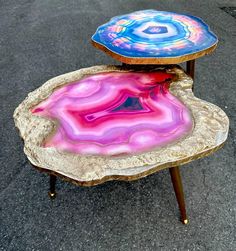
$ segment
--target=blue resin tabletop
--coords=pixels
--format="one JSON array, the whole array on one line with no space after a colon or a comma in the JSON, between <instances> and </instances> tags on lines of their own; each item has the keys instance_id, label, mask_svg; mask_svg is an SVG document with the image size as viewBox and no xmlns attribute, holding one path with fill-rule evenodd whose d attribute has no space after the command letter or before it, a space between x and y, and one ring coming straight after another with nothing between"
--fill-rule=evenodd
<instances>
[{"instance_id":1,"label":"blue resin tabletop","mask_svg":"<svg viewBox=\"0 0 236 251\"><path fill-rule=\"evenodd\" d=\"M104 51L116 59L125 63L140 64L146 63L147 64L167 64L178 63L194 59L205 55L213 51L217 44L218 40L215 34L211 31L206 23L201 19L195 16L179 14L170 12L151 10L143 10L128 14L114 17L108 22L100 26L92 37L92 42L94 46Z\"/></svg>"}]
</instances>

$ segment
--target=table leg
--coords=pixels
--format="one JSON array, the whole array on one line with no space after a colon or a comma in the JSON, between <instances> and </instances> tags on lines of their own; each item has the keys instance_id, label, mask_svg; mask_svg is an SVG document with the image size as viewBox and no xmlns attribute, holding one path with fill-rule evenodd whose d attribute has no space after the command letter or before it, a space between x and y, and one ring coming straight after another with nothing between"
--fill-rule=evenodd
<instances>
[{"instance_id":1,"label":"table leg","mask_svg":"<svg viewBox=\"0 0 236 251\"><path fill-rule=\"evenodd\" d=\"M51 174L50 175L50 189L48 193L48 194L51 199L55 198L56 194L55 188L56 182L57 177L55 175Z\"/></svg>"},{"instance_id":2,"label":"table leg","mask_svg":"<svg viewBox=\"0 0 236 251\"><path fill-rule=\"evenodd\" d=\"M189 74L192 78L193 80L194 78L195 64L195 60L189 60L191 61L187 61L187 65L186 70L187 74Z\"/></svg>"},{"instance_id":3,"label":"table leg","mask_svg":"<svg viewBox=\"0 0 236 251\"><path fill-rule=\"evenodd\" d=\"M186 70L187 74L191 76L190 77L194 80L195 66L195 60L189 60L191 61L187 61L187 65ZM193 81L192 90L194 90L194 83Z\"/></svg>"},{"instance_id":4,"label":"table leg","mask_svg":"<svg viewBox=\"0 0 236 251\"><path fill-rule=\"evenodd\" d=\"M176 197L179 207L181 215L181 221L183 224L187 224L188 222L185 205L183 189L181 178L180 174L179 167L176 166L169 169L173 186L175 193Z\"/></svg>"}]
</instances>

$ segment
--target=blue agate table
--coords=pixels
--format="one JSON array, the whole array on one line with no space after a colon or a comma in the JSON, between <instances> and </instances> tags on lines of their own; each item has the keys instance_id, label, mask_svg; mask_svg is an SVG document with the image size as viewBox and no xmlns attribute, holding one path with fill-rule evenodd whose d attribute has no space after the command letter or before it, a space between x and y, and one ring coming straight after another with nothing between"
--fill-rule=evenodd
<instances>
[{"instance_id":1,"label":"blue agate table","mask_svg":"<svg viewBox=\"0 0 236 251\"><path fill-rule=\"evenodd\" d=\"M203 56L210 53L216 48L218 40L216 36L210 29L208 25L201 19L195 16L155 10L143 10L128 14L114 17L108 22L98 27L95 33L92 37L92 44L97 48L102 50L114 58L126 64L174 64L183 62L187 62L187 71L191 77L194 77L194 60L199 57Z\"/></svg>"}]
</instances>

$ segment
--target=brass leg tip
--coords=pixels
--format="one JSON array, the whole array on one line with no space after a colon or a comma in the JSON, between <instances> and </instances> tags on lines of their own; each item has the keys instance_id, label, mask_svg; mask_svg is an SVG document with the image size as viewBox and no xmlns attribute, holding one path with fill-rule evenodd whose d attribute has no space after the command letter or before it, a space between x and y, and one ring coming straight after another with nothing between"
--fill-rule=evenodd
<instances>
[{"instance_id":1,"label":"brass leg tip","mask_svg":"<svg viewBox=\"0 0 236 251\"><path fill-rule=\"evenodd\" d=\"M184 219L183 222L183 224L187 225L189 223L188 219Z\"/></svg>"},{"instance_id":2,"label":"brass leg tip","mask_svg":"<svg viewBox=\"0 0 236 251\"><path fill-rule=\"evenodd\" d=\"M52 199L54 199L56 197L56 193L54 192L55 193L49 192L48 193L49 197Z\"/></svg>"}]
</instances>

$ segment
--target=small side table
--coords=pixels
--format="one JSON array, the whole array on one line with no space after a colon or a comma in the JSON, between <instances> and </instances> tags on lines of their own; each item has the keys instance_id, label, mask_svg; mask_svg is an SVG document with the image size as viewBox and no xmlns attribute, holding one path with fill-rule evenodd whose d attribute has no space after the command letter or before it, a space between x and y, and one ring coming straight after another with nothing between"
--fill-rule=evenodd
<instances>
[{"instance_id":1,"label":"small side table","mask_svg":"<svg viewBox=\"0 0 236 251\"><path fill-rule=\"evenodd\" d=\"M195 59L201 57L214 51L218 42L216 35L211 31L206 23L201 19L194 16L154 10L143 10L124 15L113 17L109 22L99 26L92 38L92 44L114 58L126 64L153 64L157 65L168 64L174 64L187 62L186 72L194 79L194 71Z\"/></svg>"}]
</instances>

